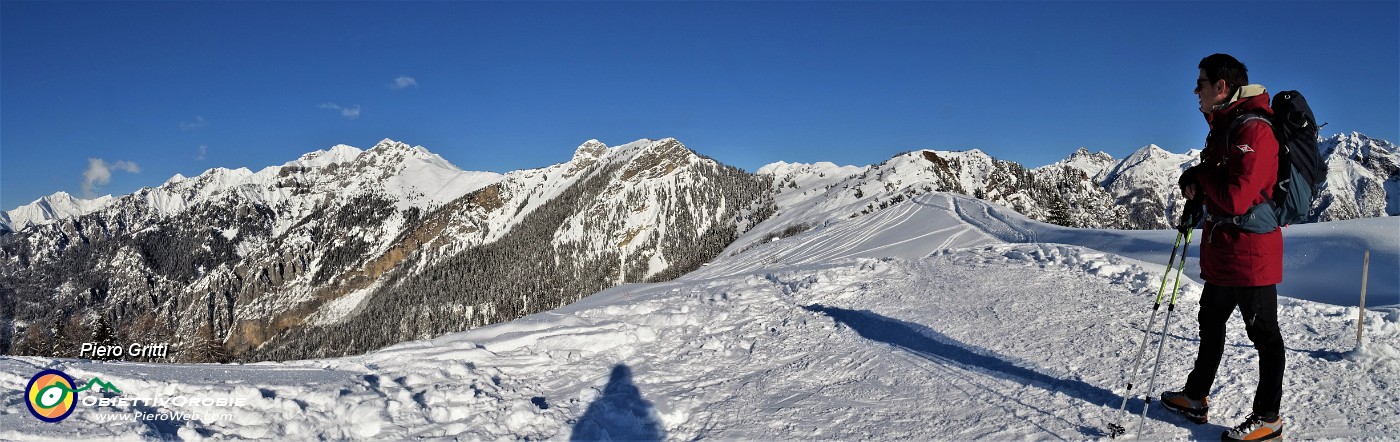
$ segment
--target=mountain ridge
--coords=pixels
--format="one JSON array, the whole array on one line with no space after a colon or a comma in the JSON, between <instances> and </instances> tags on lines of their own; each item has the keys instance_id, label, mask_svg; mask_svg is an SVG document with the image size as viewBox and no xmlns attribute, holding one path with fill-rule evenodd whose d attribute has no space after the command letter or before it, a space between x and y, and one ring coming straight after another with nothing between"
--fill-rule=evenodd
<instances>
[{"instance_id":1,"label":"mountain ridge","mask_svg":"<svg viewBox=\"0 0 1400 442\"><path fill-rule=\"evenodd\" d=\"M194 178L176 174L160 186L142 189L129 195L82 199L61 191L12 210L0 212L0 231L18 231L28 227L100 211L132 195L144 195L164 213L178 212L192 196L207 197L209 193L228 190L235 183L280 172L286 167L313 168L353 162L362 155L375 157L379 151L392 151L418 159L439 169L438 174L457 172L470 174L446 181L441 193L423 193L415 203L421 207L444 204L482 181L490 181L506 175L492 172L465 172L445 159L421 146L412 146L386 138L367 150L342 144L311 152L279 166L269 166L255 172L245 167L234 169L212 168ZM1319 151L1334 170L1346 171L1329 177L1329 182L1365 181L1360 184L1339 185L1336 192L1323 191L1315 220L1351 219L1365 216L1400 215L1400 168L1395 143L1354 132L1320 137ZM1131 207L1152 199L1153 204L1136 208L1133 215L1139 224L1159 228L1172 222L1164 216L1151 216L1147 212L1174 213L1184 201L1170 197L1174 192L1168 180L1160 176L1147 180L1131 178L1124 182L1117 180L1126 170L1161 169L1165 171L1183 169L1195 163L1200 150L1192 149L1183 154L1176 154L1149 143L1120 160L1102 152L1091 152L1083 146L1061 161L1028 169L1036 173L1066 167L1082 171L1123 205ZM591 139L576 147L573 158L564 164L590 161L611 149L654 140L643 139L611 148L596 139ZM169 194L155 194L157 190L195 187L179 184L191 180L205 180L216 185L203 192L190 192L182 198ZM1359 205L1342 202L1333 209L1333 200L1352 197L1373 201ZM962 152L974 156L987 155L977 148L965 151L934 151L939 152ZM400 190L411 192L417 183L407 183ZM1146 186L1151 192L1133 192ZM772 165L790 164L779 160Z\"/></svg>"},{"instance_id":2,"label":"mountain ridge","mask_svg":"<svg viewBox=\"0 0 1400 442\"><path fill-rule=\"evenodd\" d=\"M1178 206L1174 176L1196 159L1148 145L1110 166L1111 157L1079 149L1063 161L1033 169L977 151L911 151L867 167L774 162L751 174L705 157L671 137L610 147L594 139L580 144L566 162L501 174L464 172L426 149L386 139L366 150L340 144L261 171L216 169L119 198L105 209L0 235L1 318L12 319L0 332L4 353L59 354L68 350L40 343L85 340L102 324L144 323L142 340L175 335L188 360L288 359L341 354L502 321L562 305L619 283L670 280L699 268L712 259L861 216L888 216L885 210L933 193L957 193L1001 205L1032 219L1070 227L1162 229L1170 225L1169 213ZM1389 211L1387 190L1397 182L1393 145L1356 135L1328 138L1338 180L1322 212L1337 217ZM1024 233L1006 229L1004 240L1027 240ZM375 329L376 339L353 339Z\"/></svg>"},{"instance_id":3,"label":"mountain ridge","mask_svg":"<svg viewBox=\"0 0 1400 442\"><path fill-rule=\"evenodd\" d=\"M125 196L104 210L27 229L0 238L0 289L19 295L0 299L0 316L17 319L0 339L26 353L53 351L34 347L43 341L75 341L101 323L157 322L164 327L143 327L148 334L196 336L179 344L202 359L274 354L289 343L278 337L303 328L341 324L341 318L364 318L362 304L387 309L384 299L414 298L417 305L437 304L436 311L473 311L478 317L451 323L425 317L417 325L438 333L457 327L508 320L546 305L557 305L618 283L673 277L699 266L764 215L765 180L697 154L673 138L637 141L610 148L597 142L585 143L568 162L501 175L465 173L425 149L387 140L366 151L340 144L261 171L214 169L195 178L169 180L167 186ZM489 281L484 267L507 273L536 267L535 282L520 273L508 281L526 284L494 288L492 298L425 301L398 289L406 285L441 294L442 283L423 284L423 278L470 274ZM473 186L442 197L431 190L463 179ZM419 320L411 317L355 319L360 326L385 320L397 326ZM60 286L63 309L45 308L45 295ZM490 255L490 263L473 263L457 257L467 253ZM314 349L292 343L300 351L329 351L319 340ZM505 237L514 249L491 246ZM95 294L90 301L75 297L85 291ZM74 269L94 269L77 275Z\"/></svg>"}]
</instances>

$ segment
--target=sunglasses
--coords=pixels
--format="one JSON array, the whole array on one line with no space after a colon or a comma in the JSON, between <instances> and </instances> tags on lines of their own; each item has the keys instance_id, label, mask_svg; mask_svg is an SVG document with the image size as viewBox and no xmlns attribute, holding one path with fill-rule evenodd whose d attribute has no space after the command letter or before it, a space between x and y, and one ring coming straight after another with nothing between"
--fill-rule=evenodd
<instances>
[{"instance_id":1,"label":"sunglasses","mask_svg":"<svg viewBox=\"0 0 1400 442\"><path fill-rule=\"evenodd\" d=\"M1198 78L1196 81L1196 90L1199 90L1204 87L1208 84L1213 83L1211 80L1202 78Z\"/></svg>"}]
</instances>

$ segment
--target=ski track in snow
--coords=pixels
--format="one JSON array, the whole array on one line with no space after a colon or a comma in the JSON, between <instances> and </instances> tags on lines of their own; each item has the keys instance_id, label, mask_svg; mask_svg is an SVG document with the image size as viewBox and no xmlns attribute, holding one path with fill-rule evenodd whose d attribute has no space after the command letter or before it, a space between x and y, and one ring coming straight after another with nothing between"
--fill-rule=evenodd
<instances>
[{"instance_id":1,"label":"ski track in snow","mask_svg":"<svg viewBox=\"0 0 1400 442\"><path fill-rule=\"evenodd\" d=\"M1074 239L1068 234L972 199L932 193L862 217L752 247L672 282L616 286L562 308L498 325L398 345L357 357L244 365L145 364L22 357L0 357L0 439L150 438L209 439L525 439L608 438L630 440L838 440L1099 439L1110 421L1135 429L1150 366L1145 368L1126 415L1117 412L1131 357L1143 334L1165 265L1073 245L1033 243L1037 238ZM1353 352L1357 309L1284 297L1279 312L1288 352L1284 401L1290 439L1400 438L1400 350L1400 308L1373 309L1366 315L1367 348ZM30 376L44 368L60 368L82 382L98 376L131 397L206 396L244 398L243 407L82 406L61 424L42 423L28 415L22 391ZM1197 427L1152 403L1143 439L1213 439L1248 414L1258 362L1236 313L1230 325L1227 350L1212 395L1212 423ZM1158 382L1152 393L1181 387L1193 359L1199 282L1187 277L1169 328ZM104 413L160 412L209 413L217 417L171 421L97 420ZM1167 255L1152 232L1150 256ZM1081 242L1099 238L1103 232L1085 231Z\"/></svg>"}]
</instances>

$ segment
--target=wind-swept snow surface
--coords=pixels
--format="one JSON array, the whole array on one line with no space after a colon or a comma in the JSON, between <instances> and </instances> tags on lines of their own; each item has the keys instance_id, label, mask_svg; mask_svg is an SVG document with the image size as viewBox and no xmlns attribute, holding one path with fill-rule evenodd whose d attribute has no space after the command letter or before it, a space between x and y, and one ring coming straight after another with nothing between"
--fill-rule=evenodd
<instances>
[{"instance_id":1,"label":"wind-swept snow surface","mask_svg":"<svg viewBox=\"0 0 1400 442\"><path fill-rule=\"evenodd\" d=\"M238 366L136 364L0 357L0 439L133 438L233 439L246 438L405 439L409 438L642 440L907 439L921 440L1099 438L1110 421L1135 429L1137 418L1116 414L1127 367L1146 326L1165 263L1147 261L1167 256L1173 232L1072 231L1045 226L977 200L934 192L865 216L822 224L787 238L745 237L713 263L673 282L616 286L558 310L427 341L409 342L359 357ZM1400 438L1400 307L1373 308L1366 314L1364 351L1354 351L1357 308L1282 297L1279 314L1288 352L1284 404L1288 438L1305 439ZM1236 316L1212 399L1212 424L1197 426L1153 406L1146 416L1144 439L1212 439L1247 415L1257 377L1257 358ZM96 397L229 397L243 400L242 406L81 405L68 419L52 425L29 416L22 393L30 377L46 367L62 370L81 382L100 377L123 393L79 393ZM1187 278L1171 321L1156 392L1182 385L1193 358L1199 282ZM1309 231L1324 258L1349 236L1328 234L1328 224L1292 227L1285 236ZM1395 259L1394 220L1357 239L1381 245L1373 259ZM1061 243L1115 244L1120 253ZM184 416L162 421L132 419L131 414ZM1144 405L1138 396L1127 408L1135 414Z\"/></svg>"}]
</instances>

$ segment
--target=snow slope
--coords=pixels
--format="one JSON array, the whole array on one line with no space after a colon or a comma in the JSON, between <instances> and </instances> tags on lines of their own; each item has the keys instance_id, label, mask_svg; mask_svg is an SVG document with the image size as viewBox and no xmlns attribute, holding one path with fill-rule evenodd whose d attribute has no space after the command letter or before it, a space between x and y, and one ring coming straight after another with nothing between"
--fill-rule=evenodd
<instances>
[{"instance_id":1,"label":"snow slope","mask_svg":"<svg viewBox=\"0 0 1400 442\"><path fill-rule=\"evenodd\" d=\"M137 438L406 439L410 438L642 440L907 439L923 440L1101 438L1105 423L1120 422L1133 429L1138 421L1116 414L1125 370L1146 325L1172 232L1073 231L1037 224L998 206L955 195L931 192L865 216L824 223L803 233L772 241L767 229L756 229L709 266L668 283L620 285L559 309L480 329L398 345L358 357L244 365L171 365L0 357L0 439ZM1353 352L1357 309L1289 297L1279 303L1288 361L1284 400L1290 438L1400 438L1400 350L1400 307L1372 308L1365 317L1366 348ZM245 402L233 407L125 404L82 406L61 424L42 423L27 413L21 392L29 378L43 368L59 368L82 382L98 377L120 388L122 397L233 397ZM1145 439L1211 439L1247 414L1255 381L1256 357L1236 318L1213 396L1213 423L1196 427L1153 406L1145 420ZM1373 263L1395 260L1395 220L1374 225L1303 224L1286 232L1322 259L1345 261L1350 242L1375 244ZM1157 391L1179 387L1190 368L1199 282L1187 280L1170 326ZM177 413L176 420L134 420L130 413ZM1319 273L1297 270L1291 278L1315 278ZM1393 277L1394 272L1372 268L1374 278ZM101 421L109 413L128 413L125 419ZM1396 285L1378 278L1371 289Z\"/></svg>"}]
</instances>

